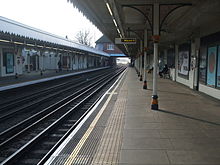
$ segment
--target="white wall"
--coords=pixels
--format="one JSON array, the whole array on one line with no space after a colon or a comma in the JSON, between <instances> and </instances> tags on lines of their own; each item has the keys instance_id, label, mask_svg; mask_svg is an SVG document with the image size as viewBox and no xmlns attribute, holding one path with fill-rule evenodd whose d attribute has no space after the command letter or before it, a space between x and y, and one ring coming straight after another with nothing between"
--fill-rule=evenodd
<instances>
[{"instance_id":1,"label":"white wall","mask_svg":"<svg viewBox=\"0 0 220 165\"><path fill-rule=\"evenodd\" d=\"M87 67L87 55L84 55L84 69L88 68Z\"/></svg>"},{"instance_id":2,"label":"white wall","mask_svg":"<svg viewBox=\"0 0 220 165\"><path fill-rule=\"evenodd\" d=\"M194 85L194 78L195 74L194 73L194 69L190 68L192 67L190 66L188 74L188 79L184 78L180 76L179 77L178 70L178 56L179 52L178 49L178 45L175 45L175 60L176 58L175 63L176 79L176 81L189 87L192 89L193 89ZM195 50L195 44L193 43L191 43L191 47L190 58L191 59L193 55L194 57L195 52L194 54ZM191 61L188 62L191 64ZM175 79L174 77L173 79Z\"/></svg>"},{"instance_id":3,"label":"white wall","mask_svg":"<svg viewBox=\"0 0 220 165\"><path fill-rule=\"evenodd\" d=\"M77 70L78 68L78 59L77 55L73 55L72 58L72 66L73 70Z\"/></svg>"},{"instance_id":4,"label":"white wall","mask_svg":"<svg viewBox=\"0 0 220 165\"><path fill-rule=\"evenodd\" d=\"M209 95L218 99L220 99L220 90L218 89L212 88L202 84L199 84L199 91L200 91Z\"/></svg>"},{"instance_id":5,"label":"white wall","mask_svg":"<svg viewBox=\"0 0 220 165\"><path fill-rule=\"evenodd\" d=\"M173 77L172 78L173 81L175 81L174 73L177 76L176 77L176 81L189 87L192 89L193 89L196 87L197 83L197 81L199 81L197 77L198 71L198 52L200 43L200 39L198 38L196 38L194 43L191 44L191 58L190 63L189 78L188 80L179 76L178 73L178 45L175 46L175 59L176 57L175 65L175 69L172 69L171 73ZM210 87L207 86L202 84L199 84L199 91L207 94L218 99L220 99L220 90ZM173 72L177 72L175 73Z\"/></svg>"},{"instance_id":6,"label":"white wall","mask_svg":"<svg viewBox=\"0 0 220 165\"><path fill-rule=\"evenodd\" d=\"M15 59L15 69L16 67L15 73L17 73L19 75L23 74L22 66L23 68L22 61L22 49L18 49Z\"/></svg>"}]
</instances>

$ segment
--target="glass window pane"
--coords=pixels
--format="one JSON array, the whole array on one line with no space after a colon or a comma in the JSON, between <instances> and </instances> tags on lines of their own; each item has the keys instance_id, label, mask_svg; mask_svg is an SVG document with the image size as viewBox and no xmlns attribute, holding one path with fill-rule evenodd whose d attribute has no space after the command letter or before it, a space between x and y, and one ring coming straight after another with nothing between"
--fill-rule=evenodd
<instances>
[{"instance_id":1,"label":"glass window pane","mask_svg":"<svg viewBox=\"0 0 220 165\"><path fill-rule=\"evenodd\" d=\"M217 76L217 87L220 87L220 46L218 46L218 63Z\"/></svg>"},{"instance_id":2,"label":"glass window pane","mask_svg":"<svg viewBox=\"0 0 220 165\"><path fill-rule=\"evenodd\" d=\"M207 71L207 85L214 86L215 86L216 80L216 59L217 47L215 46L213 47L209 47L208 50L208 56Z\"/></svg>"}]
</instances>

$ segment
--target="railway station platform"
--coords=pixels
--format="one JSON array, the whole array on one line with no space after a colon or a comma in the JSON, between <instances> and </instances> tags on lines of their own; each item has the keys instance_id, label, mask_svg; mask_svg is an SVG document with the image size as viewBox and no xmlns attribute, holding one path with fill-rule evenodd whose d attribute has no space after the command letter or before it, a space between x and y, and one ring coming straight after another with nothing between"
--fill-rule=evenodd
<instances>
[{"instance_id":1,"label":"railway station platform","mask_svg":"<svg viewBox=\"0 0 220 165\"><path fill-rule=\"evenodd\" d=\"M42 72L42 75L40 71L28 73L26 73L22 75L20 75L16 78L15 76L1 77L0 78L0 91L24 86L38 83L48 81L66 77L75 75L88 72L94 71L106 68L109 68L107 67L103 67L99 68L88 69L76 70L64 70L60 71L54 70L47 70Z\"/></svg>"},{"instance_id":2,"label":"railway station platform","mask_svg":"<svg viewBox=\"0 0 220 165\"><path fill-rule=\"evenodd\" d=\"M99 103L76 130L72 132L68 138L63 143L54 153L45 164L61 164L70 165L74 164L115 165L220 165L220 101L190 89L182 85L167 79L158 79L159 110L151 110L152 80L152 75L148 74L148 90L142 90L143 82L140 82L134 69L129 67L124 77L110 90L104 95Z\"/></svg>"}]
</instances>

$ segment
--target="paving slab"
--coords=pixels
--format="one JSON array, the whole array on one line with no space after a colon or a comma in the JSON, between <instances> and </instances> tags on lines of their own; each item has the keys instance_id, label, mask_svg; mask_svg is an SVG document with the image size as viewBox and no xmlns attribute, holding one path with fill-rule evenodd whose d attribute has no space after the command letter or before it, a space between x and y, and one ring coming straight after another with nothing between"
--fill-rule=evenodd
<instances>
[{"instance_id":1,"label":"paving slab","mask_svg":"<svg viewBox=\"0 0 220 165\"><path fill-rule=\"evenodd\" d=\"M97 134L94 130L91 134L94 136L93 141L85 141L87 148L83 147L82 151L75 157L73 162L77 162L78 159L83 159L88 164L99 165L188 165L220 165L220 104L219 100L213 99L190 89L187 87L167 79L158 79L159 110L151 110L152 80L152 74L147 74L148 84L148 90L143 89L143 82L140 81L134 69L129 67L125 77L117 92L108 105L103 114L98 122L93 128L99 130ZM88 147L93 148L93 152L89 154ZM88 139L92 138L90 134ZM86 163L77 163L80 164L86 164Z\"/></svg>"},{"instance_id":2,"label":"paving slab","mask_svg":"<svg viewBox=\"0 0 220 165\"><path fill-rule=\"evenodd\" d=\"M219 108L220 106L218 100L212 99L204 95L192 90L187 87L167 79L158 79L159 111L151 110L152 80L152 75L148 73L148 90L142 90L143 82L139 81L134 69L129 69L124 83L127 87L127 93L123 97L127 99L125 113L124 126L121 150L120 149L119 165L143 165L157 165L161 164L168 165L213 165L220 164L219 144L220 126L220 113Z\"/></svg>"}]
</instances>

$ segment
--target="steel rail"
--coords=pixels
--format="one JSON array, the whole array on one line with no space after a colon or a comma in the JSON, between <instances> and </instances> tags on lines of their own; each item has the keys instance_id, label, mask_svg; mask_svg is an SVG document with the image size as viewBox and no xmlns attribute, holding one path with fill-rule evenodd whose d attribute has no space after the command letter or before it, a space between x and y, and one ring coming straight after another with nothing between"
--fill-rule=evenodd
<instances>
[{"instance_id":1,"label":"steel rail","mask_svg":"<svg viewBox=\"0 0 220 165\"><path fill-rule=\"evenodd\" d=\"M55 109L62 105L63 105L67 102L73 97L78 96L76 95L80 96L80 92L81 93L85 90L96 84L97 84L98 81L105 79L105 77L103 77L90 84L82 88L70 95L66 97L54 104L53 104L46 108L42 110L30 117L17 124L6 130L0 133L0 139L4 139L8 137L10 137L10 138L2 143L0 143L0 147L2 147L6 144L12 139L19 135L17 132L21 129L18 128L24 128L24 127L28 128L26 126L35 120L39 119L40 118L47 113L53 109ZM98 76L98 78L99 78L101 76ZM95 78L92 79L96 79L97 77ZM80 86L82 84L81 82ZM16 135L13 135L14 134Z\"/></svg>"},{"instance_id":2,"label":"steel rail","mask_svg":"<svg viewBox=\"0 0 220 165\"><path fill-rule=\"evenodd\" d=\"M69 110L57 120L55 121L49 126L36 136L22 147L19 149L5 160L2 163L2 165L4 164L8 164L8 163L12 162L25 152L29 148L36 143L47 133L57 125L61 123L60 122L67 118L75 109L79 107L83 104L89 99L96 93L102 89L107 83L113 79L116 75L115 75L113 76L112 76L107 79L108 78L104 79L107 81L102 81L98 84L93 87L92 87L81 94L80 95L79 97L86 93L88 93L88 91L95 88L95 90L93 91L82 100ZM97 88L95 87L100 86ZM60 106L63 107L64 105ZM46 118L46 117L47 116L43 117ZM118 72L117 75L119 74ZM69 103L71 102L70 100ZM44 119L39 119L42 120ZM105 83L102 83L103 82Z\"/></svg>"},{"instance_id":3,"label":"steel rail","mask_svg":"<svg viewBox=\"0 0 220 165\"><path fill-rule=\"evenodd\" d=\"M64 88L68 85L65 85L59 88L63 88L65 89L57 92L56 92L53 94L48 95L40 99L38 99L38 100L25 105L16 109L17 110L12 111L0 116L0 121L6 120L8 118L14 115L19 112L21 112L25 110L26 110L26 109L39 104L43 102L45 102L46 99L51 99L51 98L61 94L62 93L63 93L70 90L71 89L75 88L81 85L90 82L88 81L93 81L94 79L102 76L106 74L107 73L103 73L105 74L99 75L97 77L89 79L86 79L88 80L81 83L75 85L67 88ZM43 96L51 91L47 91L40 95L44 95ZM56 88L53 88L53 90L56 90ZM75 83L77 82L72 82ZM34 97L35 98L38 96Z\"/></svg>"},{"instance_id":4,"label":"steel rail","mask_svg":"<svg viewBox=\"0 0 220 165\"><path fill-rule=\"evenodd\" d=\"M75 123L64 135L50 150L38 163L37 165L43 165L55 151L64 141L70 134L80 123L86 116L97 103L100 99L102 96L102 95L98 97L94 102L88 109Z\"/></svg>"},{"instance_id":5,"label":"steel rail","mask_svg":"<svg viewBox=\"0 0 220 165\"><path fill-rule=\"evenodd\" d=\"M57 90L57 88L62 88L63 86L67 86L71 84L77 83L85 79L85 77L81 77L83 78L80 78L73 82L74 81L63 82L65 83L55 85L51 87L49 87L45 89L43 89L25 96L13 99L11 99L8 101L4 102L0 104L0 112L4 110L8 110L9 108L13 108L13 107L18 105L20 102L20 104L34 99L51 91L52 90ZM95 73L92 73L92 75L90 75L88 73L88 77L91 77L95 75L93 75ZM84 76L84 74L83 74L80 76ZM103 71L104 70L100 71L102 73ZM79 76L78 74L77 76Z\"/></svg>"}]
</instances>

